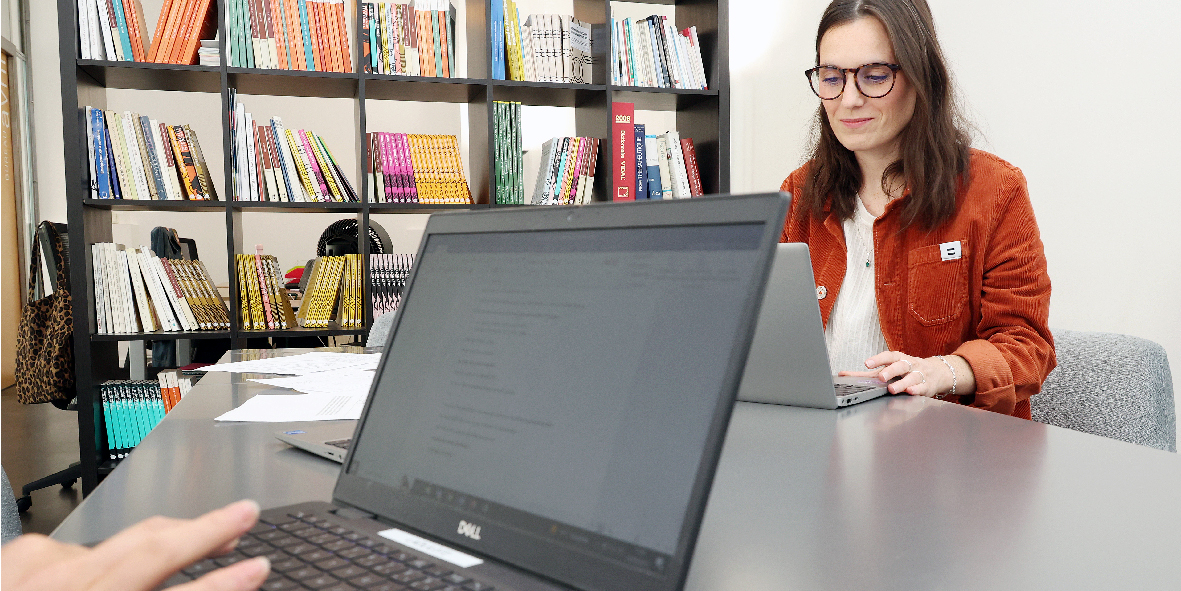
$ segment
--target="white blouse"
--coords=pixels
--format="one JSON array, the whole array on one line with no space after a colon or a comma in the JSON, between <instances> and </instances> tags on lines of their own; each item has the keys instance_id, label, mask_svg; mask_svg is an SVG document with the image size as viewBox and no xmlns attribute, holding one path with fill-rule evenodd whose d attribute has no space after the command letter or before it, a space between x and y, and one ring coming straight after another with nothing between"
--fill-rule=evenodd
<instances>
[{"instance_id":1,"label":"white blouse","mask_svg":"<svg viewBox=\"0 0 1181 591\"><path fill-rule=\"evenodd\" d=\"M858 198L856 212L852 218L844 221L843 226L847 250L846 273L825 329L825 334L831 368L834 373L843 370L865 371L865 359L888 349L880 325L876 300L875 283L873 229L874 218Z\"/></svg>"}]
</instances>

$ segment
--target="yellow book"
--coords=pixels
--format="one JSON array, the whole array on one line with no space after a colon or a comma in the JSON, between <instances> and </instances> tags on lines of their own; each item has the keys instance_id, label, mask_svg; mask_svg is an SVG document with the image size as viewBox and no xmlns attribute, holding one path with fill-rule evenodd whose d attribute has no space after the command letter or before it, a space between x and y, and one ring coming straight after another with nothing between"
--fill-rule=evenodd
<instances>
[{"instance_id":1,"label":"yellow book","mask_svg":"<svg viewBox=\"0 0 1181 591\"><path fill-rule=\"evenodd\" d=\"M319 194L318 188L313 186L312 173L308 170L303 158L305 149L292 130L286 128L285 132L287 139L300 180L306 193L311 201Z\"/></svg>"},{"instance_id":2,"label":"yellow book","mask_svg":"<svg viewBox=\"0 0 1181 591\"><path fill-rule=\"evenodd\" d=\"M341 187L337 184L331 168L331 162L323 152L317 136L310 131L304 131L321 171L329 190L331 198L335 201L345 201L345 194Z\"/></svg>"}]
</instances>

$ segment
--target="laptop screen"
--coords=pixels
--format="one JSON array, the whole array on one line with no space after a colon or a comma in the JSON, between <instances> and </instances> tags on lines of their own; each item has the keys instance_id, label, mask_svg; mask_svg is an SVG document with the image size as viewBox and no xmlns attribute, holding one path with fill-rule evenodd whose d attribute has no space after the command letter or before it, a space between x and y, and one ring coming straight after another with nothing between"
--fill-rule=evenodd
<instances>
[{"instance_id":1,"label":"laptop screen","mask_svg":"<svg viewBox=\"0 0 1181 591\"><path fill-rule=\"evenodd\" d=\"M457 540L470 548L512 560L526 546L557 548L573 562L608 564L656 583L667 578L680 543L705 448L725 390L735 344L749 328L746 293L765 276L766 224L747 222L641 228L594 228L427 234L401 314L346 467L347 474L381 488L397 521L454 539L457 533L455 514L480 527ZM551 559L536 569L565 582L581 582L575 564L568 575Z\"/></svg>"}]
</instances>

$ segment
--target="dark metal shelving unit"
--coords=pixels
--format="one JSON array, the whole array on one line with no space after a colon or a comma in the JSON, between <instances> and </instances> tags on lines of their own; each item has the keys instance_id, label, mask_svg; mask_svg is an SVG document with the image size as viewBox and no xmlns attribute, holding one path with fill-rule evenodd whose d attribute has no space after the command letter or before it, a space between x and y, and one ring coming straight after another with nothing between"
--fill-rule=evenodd
<instances>
[{"instance_id":1,"label":"dark metal shelving unit","mask_svg":"<svg viewBox=\"0 0 1181 591\"><path fill-rule=\"evenodd\" d=\"M608 51L598 54L592 84L565 84L493 80L488 21L491 0L454 0L465 4L467 50L468 78L430 78L364 73L360 67L360 30L353 31L354 73L318 72L218 67L80 59L75 0L58 0L59 42L67 207L67 220L71 229L70 258L84 263L71 266L75 359L79 406L101 412L96 385L118 377L117 348L118 341L229 338L238 346L255 337L363 335L368 329L325 328L278 331L246 331L239 326L237 297L230 297L231 330L219 331L97 335L95 326L90 244L112 241L112 211L222 212L225 216L227 253L247 253L242 237L242 213L265 212L293 214L309 212L355 214L362 228L368 228L370 214L418 213L517 206L497 206L491 191L494 166L492 101L502 100L575 109L576 135L609 139L611 102L634 102L638 110L676 112L676 130L694 140L703 187L706 193L728 192L730 185L730 125L728 7L726 0L641 0L645 5L675 5L677 28L697 25L709 91L614 86L610 83ZM91 199L87 185L88 155L82 106L105 108L107 88L212 93L220 94L224 178L223 197L233 195L229 121L231 89L243 95L339 98L355 100L357 188L367 196L369 179L363 172L366 155L367 110L384 108L377 100L468 104L468 155L474 205L441 205L394 203L272 203L224 201L132 201ZM95 413L79 412L79 443L84 495L96 487L105 439L97 437ZM573 0L573 16L591 24L608 26L612 0ZM599 200L609 195L607 172L617 166L617 156L604 144L592 194ZM232 295L238 293L233 255L225 262ZM220 21L221 56L225 56L226 23ZM365 253L369 245L360 232L359 249ZM354 0L356 23L360 21L359 1ZM365 327L373 320L366 309ZM365 256L363 273L368 274L368 260ZM219 0L218 14L226 14Z\"/></svg>"}]
</instances>

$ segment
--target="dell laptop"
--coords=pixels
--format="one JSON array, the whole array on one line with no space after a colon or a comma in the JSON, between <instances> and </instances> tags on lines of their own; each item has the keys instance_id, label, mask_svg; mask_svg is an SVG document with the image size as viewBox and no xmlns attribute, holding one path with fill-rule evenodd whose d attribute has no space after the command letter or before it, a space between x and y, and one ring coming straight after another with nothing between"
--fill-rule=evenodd
<instances>
[{"instance_id":1,"label":"dell laptop","mask_svg":"<svg viewBox=\"0 0 1181 591\"><path fill-rule=\"evenodd\" d=\"M434 214L428 222L405 297L399 309L330 503L312 502L264 511L259 524L233 554L272 556L271 588L439 589L448 591L571 590L673 591L683 586L788 202L785 193L571 207L498 208L477 212ZM184 571L190 577L221 563L202 561Z\"/></svg>"},{"instance_id":2,"label":"dell laptop","mask_svg":"<svg viewBox=\"0 0 1181 591\"><path fill-rule=\"evenodd\" d=\"M777 247L774 261L738 395L742 401L831 409L847 406L889 394L884 382L871 378L839 377L831 372L808 246L802 243L780 243Z\"/></svg>"}]
</instances>

